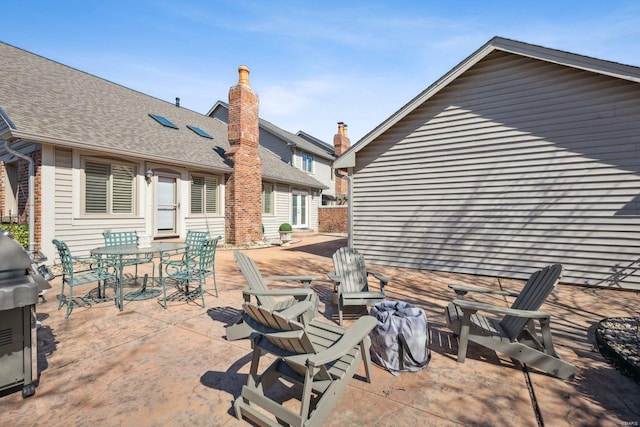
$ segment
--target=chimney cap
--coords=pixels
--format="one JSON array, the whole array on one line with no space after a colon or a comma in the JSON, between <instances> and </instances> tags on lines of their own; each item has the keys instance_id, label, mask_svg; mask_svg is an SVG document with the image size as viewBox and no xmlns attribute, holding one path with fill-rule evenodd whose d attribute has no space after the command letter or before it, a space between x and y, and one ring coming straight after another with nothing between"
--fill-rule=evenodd
<instances>
[{"instance_id":1,"label":"chimney cap","mask_svg":"<svg viewBox=\"0 0 640 427\"><path fill-rule=\"evenodd\" d=\"M250 69L246 66L242 65L238 67L239 79L238 84L243 86L250 87L249 78Z\"/></svg>"}]
</instances>

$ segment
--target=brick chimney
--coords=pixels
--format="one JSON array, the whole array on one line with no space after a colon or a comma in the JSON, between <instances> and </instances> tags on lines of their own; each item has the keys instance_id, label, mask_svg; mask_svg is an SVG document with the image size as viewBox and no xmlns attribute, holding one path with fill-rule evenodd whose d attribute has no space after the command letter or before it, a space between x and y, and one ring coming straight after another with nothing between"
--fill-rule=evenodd
<instances>
[{"instance_id":1,"label":"brick chimney","mask_svg":"<svg viewBox=\"0 0 640 427\"><path fill-rule=\"evenodd\" d=\"M338 122L338 133L334 137L334 148L336 156L339 156L350 148L350 140L347 135L347 125L342 122ZM335 193L336 197L344 196L346 197L348 192L347 187L347 180L345 179L336 177L335 182Z\"/></svg>"},{"instance_id":2,"label":"brick chimney","mask_svg":"<svg viewBox=\"0 0 640 427\"><path fill-rule=\"evenodd\" d=\"M259 121L258 117L259 101L257 93L252 90L249 83L249 70L245 65L238 68L239 80L237 85L229 89L228 138L231 147L226 154L227 159L232 162L233 171L226 183L225 200L225 210L226 220L225 231L227 243L238 244L262 240L262 188L261 161L258 153L259 139Z\"/></svg>"}]
</instances>

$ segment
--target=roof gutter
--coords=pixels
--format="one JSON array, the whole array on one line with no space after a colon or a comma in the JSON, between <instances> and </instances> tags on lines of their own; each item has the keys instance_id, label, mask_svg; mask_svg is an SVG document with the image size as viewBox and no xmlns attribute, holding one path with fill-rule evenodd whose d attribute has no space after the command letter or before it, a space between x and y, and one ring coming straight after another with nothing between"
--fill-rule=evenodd
<instances>
[{"instance_id":1,"label":"roof gutter","mask_svg":"<svg viewBox=\"0 0 640 427\"><path fill-rule=\"evenodd\" d=\"M342 178L347 179L348 183L347 203L348 213L348 247L353 249L353 200L352 196L353 192L352 168L348 168L348 174L344 174L336 168L334 172L337 178Z\"/></svg>"},{"instance_id":2,"label":"roof gutter","mask_svg":"<svg viewBox=\"0 0 640 427\"><path fill-rule=\"evenodd\" d=\"M9 142L5 140L4 145L6 151L15 156L28 162L29 167L28 192L29 218L29 232L28 236L29 242L29 250L31 251L35 250L35 232L34 234L35 226L35 215L34 202L35 198L34 189L35 169L34 164L34 160L30 157L14 150L10 147Z\"/></svg>"},{"instance_id":3,"label":"roof gutter","mask_svg":"<svg viewBox=\"0 0 640 427\"><path fill-rule=\"evenodd\" d=\"M28 132L12 130L3 136L12 141L23 140L27 142L31 142L88 151L91 150L111 155L121 156L123 151L116 151L93 144L67 140ZM163 156L155 155L151 155L147 153L129 150L130 157L139 158L149 162L167 163L171 163L178 166L196 168L200 168L208 170L214 170L219 173L228 173L232 171L232 167L227 167L223 168L219 167L213 168L209 165L195 162L187 162L173 159Z\"/></svg>"}]
</instances>

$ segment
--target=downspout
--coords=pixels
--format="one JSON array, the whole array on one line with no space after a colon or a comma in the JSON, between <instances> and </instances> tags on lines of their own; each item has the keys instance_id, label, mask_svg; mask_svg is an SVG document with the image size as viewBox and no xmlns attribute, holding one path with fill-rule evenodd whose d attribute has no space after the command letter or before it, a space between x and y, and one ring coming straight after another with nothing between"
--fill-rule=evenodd
<instances>
[{"instance_id":1,"label":"downspout","mask_svg":"<svg viewBox=\"0 0 640 427\"><path fill-rule=\"evenodd\" d=\"M347 174L342 174L340 170L336 169L334 171L336 177L341 178L347 179L348 183L347 203L348 213L348 247L353 249L353 202L352 198L353 190L353 185L351 172ZM348 169L350 171L353 169Z\"/></svg>"},{"instance_id":2,"label":"downspout","mask_svg":"<svg viewBox=\"0 0 640 427\"><path fill-rule=\"evenodd\" d=\"M34 202L35 198L34 189L34 179L35 175L34 160L30 157L14 150L9 146L9 142L5 140L4 143L5 149L11 154L28 162L29 166L28 196L29 212L29 250L35 250L35 215Z\"/></svg>"}]
</instances>

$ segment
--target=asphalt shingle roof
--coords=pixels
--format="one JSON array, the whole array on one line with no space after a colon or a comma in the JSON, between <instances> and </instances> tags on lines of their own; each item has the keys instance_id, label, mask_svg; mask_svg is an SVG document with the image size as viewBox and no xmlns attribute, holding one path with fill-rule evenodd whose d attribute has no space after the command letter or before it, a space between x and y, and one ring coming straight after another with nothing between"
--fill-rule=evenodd
<instances>
[{"instance_id":1,"label":"asphalt shingle roof","mask_svg":"<svg viewBox=\"0 0 640 427\"><path fill-rule=\"evenodd\" d=\"M134 157L220 172L229 172L233 170L222 155L229 147L226 123L136 91L23 50L0 42L0 107L15 126L11 135L38 142L117 153ZM261 147L260 151L263 167L263 176L268 179L318 188L325 187L307 174L281 161L274 161L272 153ZM150 117L150 113L165 117L178 126L178 130L163 126ZM195 126L207 132L213 139L204 138L187 128L187 124Z\"/></svg>"},{"instance_id":2,"label":"asphalt shingle roof","mask_svg":"<svg viewBox=\"0 0 640 427\"><path fill-rule=\"evenodd\" d=\"M334 148L328 145L316 138L318 142L323 144L327 147L323 148L297 135L283 129L264 119L259 119L259 125L265 130L285 141L289 142L300 149L318 156L325 159L333 161L336 157L333 152ZM228 104L223 101L218 101L211 109L208 114L210 114L217 108L221 107L228 110Z\"/></svg>"}]
</instances>

